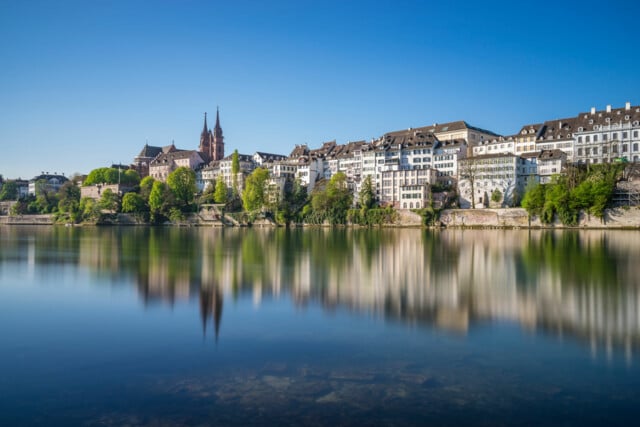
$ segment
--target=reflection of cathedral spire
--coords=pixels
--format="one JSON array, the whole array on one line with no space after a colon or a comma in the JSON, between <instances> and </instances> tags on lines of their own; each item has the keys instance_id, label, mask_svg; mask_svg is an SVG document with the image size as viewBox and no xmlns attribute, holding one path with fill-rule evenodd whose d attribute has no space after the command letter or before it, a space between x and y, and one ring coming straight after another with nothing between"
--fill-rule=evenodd
<instances>
[{"instance_id":1,"label":"reflection of cathedral spire","mask_svg":"<svg viewBox=\"0 0 640 427\"><path fill-rule=\"evenodd\" d=\"M223 304L223 297L217 286L212 289L210 288L200 288L200 310L203 332L206 337L206 327L210 318L213 319L216 343L219 335Z\"/></svg>"}]
</instances>

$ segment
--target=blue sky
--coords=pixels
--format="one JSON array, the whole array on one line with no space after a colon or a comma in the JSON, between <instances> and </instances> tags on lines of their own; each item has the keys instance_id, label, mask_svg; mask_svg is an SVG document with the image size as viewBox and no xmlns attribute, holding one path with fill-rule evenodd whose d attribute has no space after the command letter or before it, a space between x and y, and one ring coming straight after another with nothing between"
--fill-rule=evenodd
<instances>
[{"instance_id":1,"label":"blue sky","mask_svg":"<svg viewBox=\"0 0 640 427\"><path fill-rule=\"evenodd\" d=\"M459 120L503 134L513 134L524 124L575 115L592 107L640 105L640 59L637 32L640 1L599 2L396 1L248 1L52 1L0 0L0 174L10 178L30 178L43 171L81 174L113 162L129 163L145 144L168 145L173 139L179 148L197 149L205 110L212 116L219 105L227 153L264 151L288 154L295 144L306 143L314 147L335 138L339 143L376 137L393 130Z\"/></svg>"}]
</instances>

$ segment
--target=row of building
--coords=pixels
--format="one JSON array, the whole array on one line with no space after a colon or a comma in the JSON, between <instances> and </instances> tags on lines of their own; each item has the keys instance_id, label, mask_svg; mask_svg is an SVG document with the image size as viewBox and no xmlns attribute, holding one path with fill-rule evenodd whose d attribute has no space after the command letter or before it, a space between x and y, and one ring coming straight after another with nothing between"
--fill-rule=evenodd
<instances>
[{"instance_id":1,"label":"row of building","mask_svg":"<svg viewBox=\"0 0 640 427\"><path fill-rule=\"evenodd\" d=\"M522 194L530 181L547 183L553 175L561 173L567 163L594 164L623 160L635 162L640 161L640 108L627 103L623 108L612 109L610 105L599 112L594 108L577 116L524 125L516 135L505 136L458 121L390 132L370 141L358 141L339 144L334 141L326 142L316 149L303 144L295 146L289 155L259 152L239 155L241 173L234 177L232 171L232 155L224 156L224 139L218 112L213 130L208 129L206 116L198 150L180 150L173 145L165 147L144 146L132 165L141 175L163 180L177 167L188 166L196 172L199 189L203 190L221 176L229 188L236 182L241 190L245 177L258 167L269 169L272 187L282 192L288 183L297 180L311 192L319 180L329 178L338 172L345 173L350 188L357 197L365 178L370 177L379 203L403 209L421 208L438 201L432 192L434 184L457 191L460 207L511 206L518 194ZM497 190L500 202L490 200Z\"/></svg>"}]
</instances>

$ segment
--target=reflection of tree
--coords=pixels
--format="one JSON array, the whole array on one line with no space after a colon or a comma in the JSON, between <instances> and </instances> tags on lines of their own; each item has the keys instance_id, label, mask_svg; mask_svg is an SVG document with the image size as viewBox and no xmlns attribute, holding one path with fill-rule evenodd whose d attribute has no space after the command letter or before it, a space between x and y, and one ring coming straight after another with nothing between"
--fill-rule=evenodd
<instances>
[{"instance_id":1,"label":"reflection of tree","mask_svg":"<svg viewBox=\"0 0 640 427\"><path fill-rule=\"evenodd\" d=\"M319 304L328 309L339 307L358 312L462 331L478 320L502 319L566 333L598 342L630 343L640 347L640 290L636 283L639 268L634 261L640 252L640 245L634 233L607 231L576 232L572 231L432 230L289 229L141 228L28 228L0 227L1 246L0 264L18 259L32 259L39 264L79 263L114 285L133 281L145 303L198 300L204 330L211 320L217 337L222 319L223 298L252 298L257 305L263 297L290 298L297 304Z\"/></svg>"}]
</instances>

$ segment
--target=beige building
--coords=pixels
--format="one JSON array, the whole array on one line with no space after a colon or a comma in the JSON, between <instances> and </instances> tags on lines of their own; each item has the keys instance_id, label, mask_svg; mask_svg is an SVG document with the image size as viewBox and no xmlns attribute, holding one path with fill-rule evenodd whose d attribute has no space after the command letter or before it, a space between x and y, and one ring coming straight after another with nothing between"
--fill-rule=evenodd
<instances>
[{"instance_id":1,"label":"beige building","mask_svg":"<svg viewBox=\"0 0 640 427\"><path fill-rule=\"evenodd\" d=\"M149 168L149 175L155 179L165 182L169 174L180 167L187 167L193 170L195 170L205 163L199 152L194 150L177 150L175 151L160 154L151 161Z\"/></svg>"}]
</instances>

